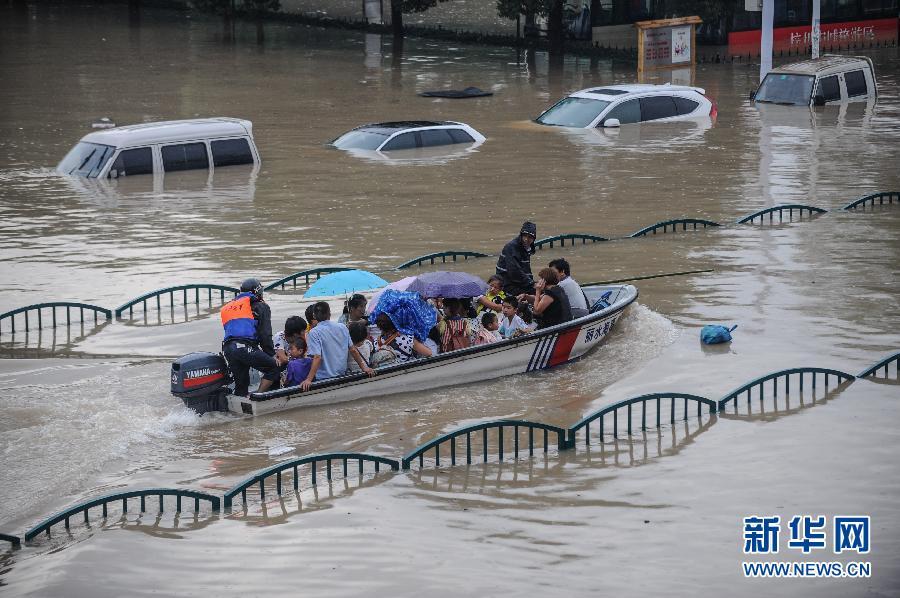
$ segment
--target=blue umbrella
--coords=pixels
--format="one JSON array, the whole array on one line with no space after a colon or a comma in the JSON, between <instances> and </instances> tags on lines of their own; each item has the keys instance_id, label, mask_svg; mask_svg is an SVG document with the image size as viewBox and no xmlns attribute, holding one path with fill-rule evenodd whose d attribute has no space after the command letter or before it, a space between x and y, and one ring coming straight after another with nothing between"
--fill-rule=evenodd
<instances>
[{"instance_id":1,"label":"blue umbrella","mask_svg":"<svg viewBox=\"0 0 900 598\"><path fill-rule=\"evenodd\" d=\"M429 331L437 324L437 313L434 307L430 305L416 292L409 292L386 289L382 294L370 317L370 321L376 321L380 314L386 314L391 320L398 331L404 334L411 334L416 338L420 340L427 338Z\"/></svg>"},{"instance_id":2,"label":"blue umbrella","mask_svg":"<svg viewBox=\"0 0 900 598\"><path fill-rule=\"evenodd\" d=\"M436 271L419 275L405 290L419 292L423 297L428 298L442 297L447 298L463 298L476 297L484 294L489 288L485 282L476 276L464 272L444 271Z\"/></svg>"},{"instance_id":3,"label":"blue umbrella","mask_svg":"<svg viewBox=\"0 0 900 598\"><path fill-rule=\"evenodd\" d=\"M326 275L314 282L304 294L304 299L318 297L344 295L355 292L370 290L383 287L388 284L386 280L370 272L362 270L347 270Z\"/></svg>"}]
</instances>

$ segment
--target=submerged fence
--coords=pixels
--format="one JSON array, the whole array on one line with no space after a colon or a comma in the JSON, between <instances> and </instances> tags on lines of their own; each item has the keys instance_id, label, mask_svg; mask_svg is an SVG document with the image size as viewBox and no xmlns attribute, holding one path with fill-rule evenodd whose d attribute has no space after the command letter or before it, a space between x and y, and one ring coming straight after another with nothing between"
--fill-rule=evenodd
<instances>
[{"instance_id":1,"label":"submerged fence","mask_svg":"<svg viewBox=\"0 0 900 598\"><path fill-rule=\"evenodd\" d=\"M127 309L129 319L134 317L135 308L139 306L145 315L152 306L160 313L164 306L174 309L178 295L185 306L192 303L199 306L202 297L211 308L215 298L221 304L240 290L234 287L216 284L186 284L161 289L144 294L121 305L114 310L115 317L121 320ZM113 310L85 303L57 302L31 305L0 314L0 334L4 333L4 325L8 323L9 333L16 334L16 316L19 320L19 330L30 331L34 320L41 329L47 319L42 313L50 309L49 319L53 328L61 324L61 319L57 317L57 309L65 309L65 326L72 326L72 309L79 309L80 323L85 324L85 311L92 313L94 326L100 325L100 315L105 318L104 323L112 320ZM721 228L723 224L699 218L682 218L662 221L643 228L625 237L613 238L587 233L564 233L535 241L535 250L575 245L653 236L661 234ZM795 213L799 219L810 219L829 211L815 206L797 204L785 204L760 210L736 220L736 224L771 224L787 222L793 222ZM404 270L415 266L432 265L494 256L483 252L468 250L448 250L422 255L399 264L392 270ZM323 275L353 269L341 266L325 266L300 271L270 283L263 288L267 291L297 289L301 278L306 287ZM900 191L874 193L860 198L846 205L842 210L849 211L900 203Z\"/></svg>"},{"instance_id":2,"label":"submerged fence","mask_svg":"<svg viewBox=\"0 0 900 598\"><path fill-rule=\"evenodd\" d=\"M308 486L314 488L323 478L329 484L335 477L335 471L347 480L352 472L359 476L380 474L382 464L394 472L411 470L415 464L419 469L504 461L509 458L516 461L527 452L527 457L576 449L580 435L586 447L592 446L592 428L595 439L600 445L639 433L643 434L695 418L702 423L704 414L710 418L704 425L709 427L731 402L736 412L739 400L745 397L748 406L754 393L762 403L768 383L772 382L770 397L777 397L781 387L785 397L790 395L792 376L802 404L805 391L812 391L812 402L816 403L816 391L823 389L826 401L832 377L835 383L832 392L860 378L875 378L881 370L886 378L892 369L896 381L900 384L900 352L895 352L856 376L834 369L811 367L785 369L759 377L739 387L717 400L693 394L674 392L651 393L625 399L588 414L569 428L533 421L504 419L482 422L452 430L418 446L399 460L372 454L343 452L308 455L283 461L253 473L219 496L189 489L157 488L125 491L87 499L49 517L26 531L22 539L14 535L0 534L0 540L8 542L13 549L44 534L50 536L51 527L62 523L67 531L77 515L85 525L90 525L91 509L99 509L102 520L109 516L110 506L121 504L120 514L128 514L129 500L139 499L139 512L146 512L149 506L159 514L165 511L165 497L175 497L174 512L181 513L183 499L193 500L193 513L199 513L201 501L209 503L211 514L218 513L222 503L226 511L233 509L235 499L239 494L245 509L248 502L248 491L254 491L256 500L265 501L268 494L282 496L286 487L299 493L301 480L308 480Z\"/></svg>"}]
</instances>

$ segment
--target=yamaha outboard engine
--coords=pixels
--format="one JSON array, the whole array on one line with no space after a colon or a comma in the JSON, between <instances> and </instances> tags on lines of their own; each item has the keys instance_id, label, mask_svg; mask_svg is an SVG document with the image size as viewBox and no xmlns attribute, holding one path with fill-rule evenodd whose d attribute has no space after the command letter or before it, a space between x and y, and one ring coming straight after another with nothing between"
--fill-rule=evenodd
<instances>
[{"instance_id":1,"label":"yamaha outboard engine","mask_svg":"<svg viewBox=\"0 0 900 598\"><path fill-rule=\"evenodd\" d=\"M194 352L181 357L172 363L171 382L171 393L182 399L186 406L200 414L212 411L228 411L227 396L232 378L226 361L222 353Z\"/></svg>"}]
</instances>

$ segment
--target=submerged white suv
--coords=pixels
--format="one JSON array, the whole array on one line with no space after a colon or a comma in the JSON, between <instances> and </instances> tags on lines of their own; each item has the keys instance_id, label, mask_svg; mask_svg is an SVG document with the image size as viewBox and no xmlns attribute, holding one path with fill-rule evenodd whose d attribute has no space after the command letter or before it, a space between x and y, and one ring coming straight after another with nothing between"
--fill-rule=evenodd
<instances>
[{"instance_id":1,"label":"submerged white suv","mask_svg":"<svg viewBox=\"0 0 900 598\"><path fill-rule=\"evenodd\" d=\"M612 85L578 91L559 101L536 118L535 122L546 125L581 128L616 127L625 124L653 121L672 121L706 117L715 118L717 113L716 103L706 96L702 88L670 85L630 84L626 85Z\"/></svg>"}]
</instances>

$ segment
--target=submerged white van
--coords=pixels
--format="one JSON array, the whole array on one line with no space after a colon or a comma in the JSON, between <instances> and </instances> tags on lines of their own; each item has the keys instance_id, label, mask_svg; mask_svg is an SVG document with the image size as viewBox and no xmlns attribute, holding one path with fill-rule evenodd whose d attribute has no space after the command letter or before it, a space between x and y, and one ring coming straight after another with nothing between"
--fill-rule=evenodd
<instances>
[{"instance_id":1,"label":"submerged white van","mask_svg":"<svg viewBox=\"0 0 900 598\"><path fill-rule=\"evenodd\" d=\"M877 97L877 89L872 61L867 57L861 57L834 55L826 55L820 58L808 60L782 66L769 72L760 84L756 92L751 95L751 99L757 102L790 105L818 106L858 101L867 101Z\"/></svg>"},{"instance_id":2,"label":"submerged white van","mask_svg":"<svg viewBox=\"0 0 900 598\"><path fill-rule=\"evenodd\" d=\"M252 136L252 123L248 120L221 117L214 118L147 123L112 128L87 134L56 167L60 173L93 178L114 178L126 176L212 168L244 164L260 164L259 155Z\"/></svg>"}]
</instances>

